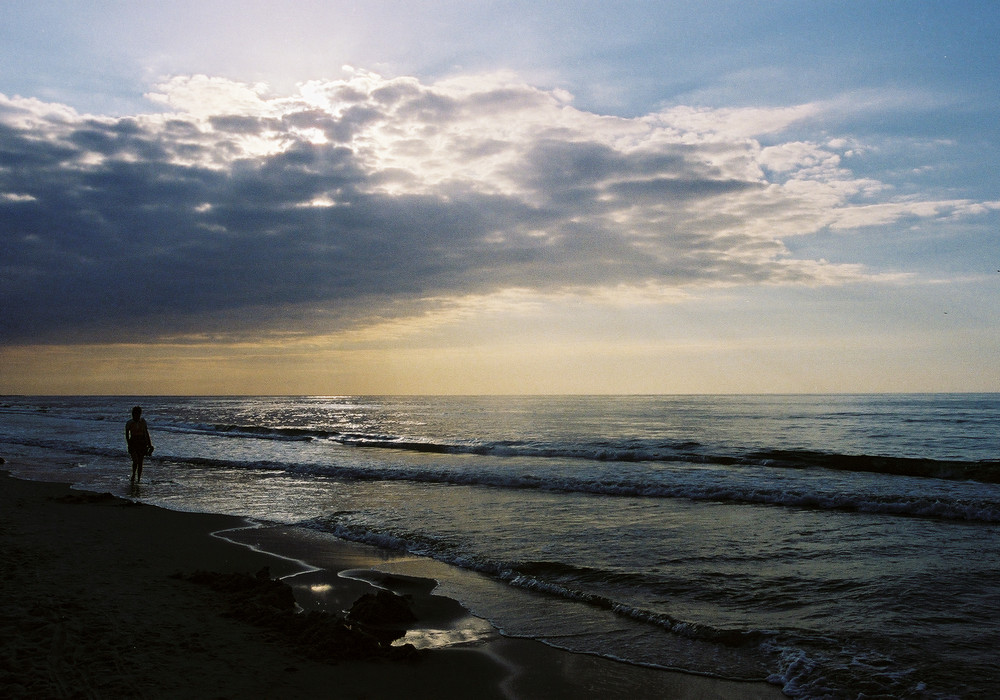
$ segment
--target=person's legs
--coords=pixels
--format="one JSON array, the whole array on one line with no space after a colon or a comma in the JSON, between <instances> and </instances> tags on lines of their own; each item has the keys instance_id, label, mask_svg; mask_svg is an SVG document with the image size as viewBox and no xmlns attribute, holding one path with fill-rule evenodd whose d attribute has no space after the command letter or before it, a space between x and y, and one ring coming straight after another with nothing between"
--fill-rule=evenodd
<instances>
[{"instance_id":1,"label":"person's legs","mask_svg":"<svg viewBox=\"0 0 1000 700\"><path fill-rule=\"evenodd\" d=\"M141 479L143 456L141 453L135 452L131 453L132 461L132 474L131 478L133 482Z\"/></svg>"}]
</instances>

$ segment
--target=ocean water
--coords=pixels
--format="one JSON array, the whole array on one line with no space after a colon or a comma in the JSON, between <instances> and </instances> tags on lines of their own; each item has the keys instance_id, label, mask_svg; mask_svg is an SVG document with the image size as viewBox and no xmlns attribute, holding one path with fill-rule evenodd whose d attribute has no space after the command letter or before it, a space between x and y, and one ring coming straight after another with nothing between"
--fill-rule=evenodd
<instances>
[{"instance_id":1,"label":"ocean water","mask_svg":"<svg viewBox=\"0 0 1000 700\"><path fill-rule=\"evenodd\" d=\"M268 525L290 525L318 549L332 536L415 554L385 565L389 570L437 578L441 589L507 633L635 663L727 678L768 681L796 698L1000 698L1000 412L1000 394L936 395L545 397L8 397L0 399L0 455L32 463L16 476L64 481L177 509L238 514ZM156 446L140 487L131 491L123 431L131 407L141 403Z\"/></svg>"}]
</instances>

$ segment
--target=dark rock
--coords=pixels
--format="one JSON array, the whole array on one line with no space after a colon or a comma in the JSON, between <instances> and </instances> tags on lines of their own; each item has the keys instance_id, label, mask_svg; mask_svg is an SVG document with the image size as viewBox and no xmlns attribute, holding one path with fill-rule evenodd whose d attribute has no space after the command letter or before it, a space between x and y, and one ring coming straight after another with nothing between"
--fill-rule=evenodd
<instances>
[{"instance_id":1,"label":"dark rock","mask_svg":"<svg viewBox=\"0 0 1000 700\"><path fill-rule=\"evenodd\" d=\"M408 622L415 619L405 599L388 592L361 597L352 608L351 615L357 607L360 617L384 622L364 624L355 618L349 620L323 612L297 612L292 589L281 581L272 579L266 567L255 575L198 571L189 575L177 573L171 577L204 585L222 594L227 600L223 615L247 622L265 630L280 642L293 646L306 656L323 661L388 659L397 660L416 660L422 654L411 645L392 646L391 642L404 634L405 630L384 625L398 625L401 620Z\"/></svg>"},{"instance_id":2,"label":"dark rock","mask_svg":"<svg viewBox=\"0 0 1000 700\"><path fill-rule=\"evenodd\" d=\"M409 601L404 597L385 590L381 590L374 594L367 594L358 599L352 606L347 616L348 620L357 622L367 625L405 625L416 620L416 617L412 611Z\"/></svg>"}]
</instances>

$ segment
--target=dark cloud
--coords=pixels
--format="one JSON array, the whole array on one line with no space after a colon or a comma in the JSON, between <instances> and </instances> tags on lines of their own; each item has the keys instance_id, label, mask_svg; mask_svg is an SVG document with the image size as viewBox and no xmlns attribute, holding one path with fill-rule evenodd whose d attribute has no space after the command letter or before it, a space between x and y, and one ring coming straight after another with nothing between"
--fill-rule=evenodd
<instances>
[{"instance_id":1,"label":"dark cloud","mask_svg":"<svg viewBox=\"0 0 1000 700\"><path fill-rule=\"evenodd\" d=\"M726 180L685 178L669 178L659 177L654 178L614 183L607 189L616 195L633 201L652 200L657 202L674 201L681 199L701 199L712 196L736 193L750 189L763 187L762 183L730 179Z\"/></svg>"},{"instance_id":2,"label":"dark cloud","mask_svg":"<svg viewBox=\"0 0 1000 700\"><path fill-rule=\"evenodd\" d=\"M247 334L259 330L333 330L389 308L426 298L488 293L513 287L547 290L623 284L809 280L811 267L793 270L777 237L739 230L723 236L708 223L725 216L712 201L763 189L767 184L753 173L753 145L742 139L697 145L646 125L572 112L545 93L523 86L436 91L413 81L379 81L367 75L367 82L328 85L309 99L224 107L211 114L180 111L173 115L110 119L80 117L33 101L0 100L0 231L2 250L0 341L17 343L73 340L132 341L198 332ZM769 199L761 210L783 206Z\"/></svg>"}]
</instances>

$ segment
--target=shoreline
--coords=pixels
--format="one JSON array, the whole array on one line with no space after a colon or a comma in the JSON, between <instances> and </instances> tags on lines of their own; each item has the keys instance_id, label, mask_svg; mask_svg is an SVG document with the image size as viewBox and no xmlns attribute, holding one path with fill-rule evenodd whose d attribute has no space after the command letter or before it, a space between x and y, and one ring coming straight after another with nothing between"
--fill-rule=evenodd
<instances>
[{"instance_id":1,"label":"shoreline","mask_svg":"<svg viewBox=\"0 0 1000 700\"><path fill-rule=\"evenodd\" d=\"M743 683L644 667L560 650L537 641L503 637L485 621L472 617L456 600L432 594L435 581L374 571L379 562L399 558L399 554L344 541L324 542L322 562L268 551L253 542L254 528L235 516L172 511L103 494L74 490L65 484L24 480L0 470L0 636L0 695L7 697L229 697L383 697L400 694L411 697L556 698L782 698L781 690L764 683ZM417 619L407 640L426 650L415 661L319 661L246 622L223 615L217 593L175 576L197 571L251 574L264 567L291 587L301 608L338 613L375 586L410 596Z\"/></svg>"}]
</instances>

